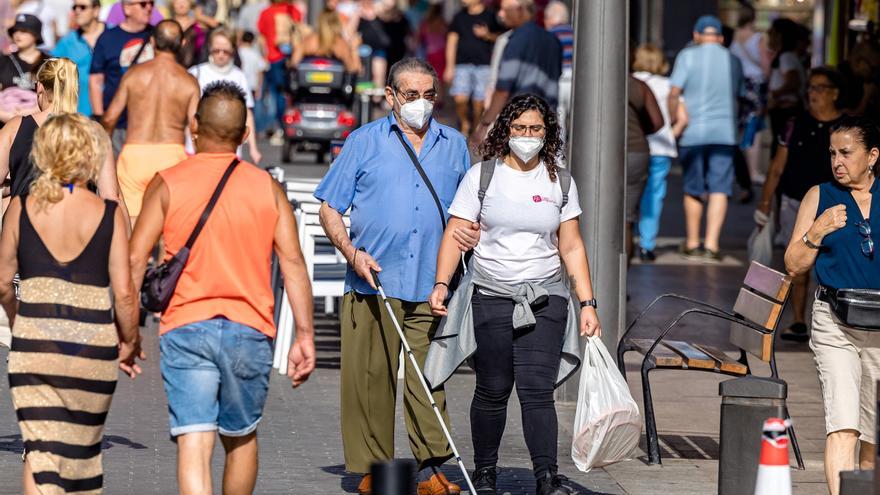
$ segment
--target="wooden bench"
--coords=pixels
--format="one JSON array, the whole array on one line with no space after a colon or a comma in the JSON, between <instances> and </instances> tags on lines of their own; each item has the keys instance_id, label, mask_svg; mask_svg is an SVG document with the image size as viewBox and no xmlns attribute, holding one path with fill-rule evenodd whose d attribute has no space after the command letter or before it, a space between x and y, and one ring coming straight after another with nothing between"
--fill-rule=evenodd
<instances>
[{"instance_id":1,"label":"wooden bench","mask_svg":"<svg viewBox=\"0 0 880 495\"><path fill-rule=\"evenodd\" d=\"M698 300L676 294L663 294L652 301L629 325L618 346L618 365L622 374L626 377L624 355L628 352L636 352L644 356L641 368L649 464L661 464L659 444L648 373L656 369L696 370L738 376L751 375L748 358L750 354L770 364L772 378L778 378L774 348L774 335L791 288L791 277L752 261L731 312ZM730 321L729 342L738 349L738 356L731 356L726 351L704 343L666 338L668 334L683 319L692 313ZM660 301L669 299L684 301L693 305L680 313L666 324L659 333L651 338L631 336L632 330ZM799 468L803 469L803 462L793 429L789 431Z\"/></svg>"}]
</instances>

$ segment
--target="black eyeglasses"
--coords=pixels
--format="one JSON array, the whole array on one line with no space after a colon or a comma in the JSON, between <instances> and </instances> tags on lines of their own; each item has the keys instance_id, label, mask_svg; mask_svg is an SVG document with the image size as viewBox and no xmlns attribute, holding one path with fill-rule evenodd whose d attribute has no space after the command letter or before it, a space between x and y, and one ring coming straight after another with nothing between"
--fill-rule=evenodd
<instances>
[{"instance_id":1,"label":"black eyeglasses","mask_svg":"<svg viewBox=\"0 0 880 495\"><path fill-rule=\"evenodd\" d=\"M437 92L433 90L429 90L422 94L420 94L416 91L412 90L413 91L402 92L398 89L396 90L398 94L402 95L407 103L413 102L421 98L423 98L428 101L433 102L437 99Z\"/></svg>"},{"instance_id":2,"label":"black eyeglasses","mask_svg":"<svg viewBox=\"0 0 880 495\"><path fill-rule=\"evenodd\" d=\"M75 12L84 11L93 8L95 8L91 5L74 4L71 8L71 10Z\"/></svg>"},{"instance_id":3,"label":"black eyeglasses","mask_svg":"<svg viewBox=\"0 0 880 495\"><path fill-rule=\"evenodd\" d=\"M872 237L872 233L870 225L867 220L857 223L856 226L862 238L860 246L863 255L870 258L873 258L874 250L874 243Z\"/></svg>"},{"instance_id":4,"label":"black eyeglasses","mask_svg":"<svg viewBox=\"0 0 880 495\"><path fill-rule=\"evenodd\" d=\"M510 128L513 133L519 136L523 136L527 134L535 136L536 135L543 135L546 129L544 125L531 125L515 124L511 124Z\"/></svg>"}]
</instances>

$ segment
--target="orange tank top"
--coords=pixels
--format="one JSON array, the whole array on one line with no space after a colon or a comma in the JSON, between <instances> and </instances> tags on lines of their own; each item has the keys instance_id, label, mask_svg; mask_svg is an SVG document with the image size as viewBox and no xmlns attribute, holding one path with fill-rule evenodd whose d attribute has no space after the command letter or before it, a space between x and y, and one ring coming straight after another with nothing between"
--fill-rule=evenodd
<instances>
[{"instance_id":1,"label":"orange tank top","mask_svg":"<svg viewBox=\"0 0 880 495\"><path fill-rule=\"evenodd\" d=\"M194 245L170 303L160 322L160 334L191 323L221 317L248 326L274 338L274 298L271 286L271 262L276 224L279 216L275 200L273 179L264 171L243 161L234 170ZM185 244L222 176L234 157L233 153L199 153L173 167L159 172L170 193L163 231L167 261Z\"/></svg>"}]
</instances>

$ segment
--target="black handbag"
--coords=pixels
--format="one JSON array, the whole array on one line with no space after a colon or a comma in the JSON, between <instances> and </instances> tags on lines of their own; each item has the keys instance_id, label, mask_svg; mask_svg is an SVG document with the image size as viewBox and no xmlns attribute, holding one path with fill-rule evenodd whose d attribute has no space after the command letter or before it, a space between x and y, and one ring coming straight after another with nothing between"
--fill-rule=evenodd
<instances>
[{"instance_id":1,"label":"black handbag","mask_svg":"<svg viewBox=\"0 0 880 495\"><path fill-rule=\"evenodd\" d=\"M861 330L876 331L880 330L880 290L870 289L832 289L824 287L819 288L820 295L819 299L827 302L835 315L844 325Z\"/></svg>"},{"instance_id":2,"label":"black handbag","mask_svg":"<svg viewBox=\"0 0 880 495\"><path fill-rule=\"evenodd\" d=\"M145 275L140 297L142 306L150 312L162 312L167 308L176 288L179 279L184 269L193 246L215 205L226 183L239 162L237 157L227 168L200 217L194 229L183 247L166 263L149 268Z\"/></svg>"},{"instance_id":3,"label":"black handbag","mask_svg":"<svg viewBox=\"0 0 880 495\"><path fill-rule=\"evenodd\" d=\"M434 200L439 213L443 230L445 232L447 224L444 210L441 202L432 184L411 147L407 144L401 130L395 126L394 130L412 162L432 196ZM448 285L450 292L456 290L466 270L466 265L472 255L472 250L460 257L459 263Z\"/></svg>"}]
</instances>

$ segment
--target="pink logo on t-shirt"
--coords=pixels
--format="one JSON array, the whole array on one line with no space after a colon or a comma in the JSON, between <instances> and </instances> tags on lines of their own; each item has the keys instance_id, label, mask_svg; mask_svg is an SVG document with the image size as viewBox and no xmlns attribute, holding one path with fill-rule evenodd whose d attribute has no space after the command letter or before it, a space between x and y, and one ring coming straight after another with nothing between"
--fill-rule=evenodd
<instances>
[{"instance_id":1,"label":"pink logo on t-shirt","mask_svg":"<svg viewBox=\"0 0 880 495\"><path fill-rule=\"evenodd\" d=\"M534 195L533 198L532 198L535 203L539 203L542 202L542 197L539 195Z\"/></svg>"}]
</instances>

